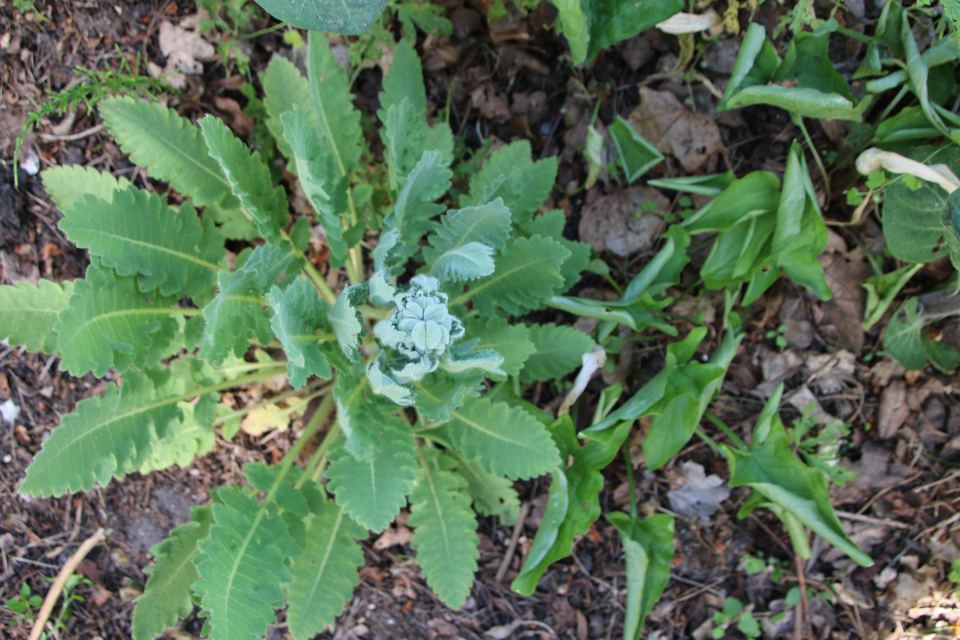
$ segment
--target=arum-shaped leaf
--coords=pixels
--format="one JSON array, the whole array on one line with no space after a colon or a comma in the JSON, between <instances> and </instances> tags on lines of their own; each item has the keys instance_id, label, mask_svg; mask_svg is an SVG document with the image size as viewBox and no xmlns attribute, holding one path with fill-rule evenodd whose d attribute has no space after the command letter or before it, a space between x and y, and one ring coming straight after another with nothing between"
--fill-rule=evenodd
<instances>
[{"instance_id":1,"label":"arum-shaped leaf","mask_svg":"<svg viewBox=\"0 0 960 640\"><path fill-rule=\"evenodd\" d=\"M330 309L329 305L319 297L316 289L303 277L295 279L283 292L276 286L266 297L274 312L271 325L275 333L282 343L288 359L288 377L293 387L298 390L312 374L328 379L332 375L330 365L320 347L318 331L326 329L329 325L327 319Z\"/></svg>"},{"instance_id":2,"label":"arum-shaped leaf","mask_svg":"<svg viewBox=\"0 0 960 640\"><path fill-rule=\"evenodd\" d=\"M926 365L927 360L922 339L922 329L925 322L924 314L918 308L918 301L916 297L912 297L905 302L891 320L886 330L884 339L888 352L908 370L922 370Z\"/></svg>"},{"instance_id":3,"label":"arum-shaped leaf","mask_svg":"<svg viewBox=\"0 0 960 640\"><path fill-rule=\"evenodd\" d=\"M476 533L476 520L470 508L471 499L466 490L466 483L459 475L440 469L436 462L437 449L427 449L421 455L421 463L417 470L415 483L410 497L411 509L408 524L414 528L412 546L417 552L417 560L431 588L450 608L459 609L465 602L469 594L477 564L479 538Z\"/></svg>"},{"instance_id":4,"label":"arum-shaped leaf","mask_svg":"<svg viewBox=\"0 0 960 640\"><path fill-rule=\"evenodd\" d=\"M208 537L210 527L213 522L212 508L208 506L191 507L191 521L172 530L169 538L153 546L150 551L156 564L143 570L149 577L143 593L136 601L132 625L134 640L152 640L162 634L166 629L174 626L179 619L186 618L193 610L193 603L190 597L190 586L198 577L192 560L198 551L198 542Z\"/></svg>"},{"instance_id":5,"label":"arum-shaped leaf","mask_svg":"<svg viewBox=\"0 0 960 640\"><path fill-rule=\"evenodd\" d=\"M469 460L476 461L486 470L496 475L505 475L514 479L523 479L540 475L548 472L559 463L558 450L541 423L520 407L512 407L505 403L482 399L468 398L461 409L453 413L448 429L452 444Z\"/></svg>"},{"instance_id":6,"label":"arum-shaped leaf","mask_svg":"<svg viewBox=\"0 0 960 640\"><path fill-rule=\"evenodd\" d=\"M442 281L461 281L474 280L492 274L495 268L492 248L478 242L472 242L457 248L449 250L438 256L431 263L430 273Z\"/></svg>"},{"instance_id":7,"label":"arum-shaped leaf","mask_svg":"<svg viewBox=\"0 0 960 640\"><path fill-rule=\"evenodd\" d=\"M211 288L225 253L222 238L210 220L201 221L190 203L183 203L179 209L169 208L161 196L131 187L114 194L109 202L89 194L75 201L66 208L59 226L78 247L89 249L91 254L99 256L103 264L114 269L122 276L139 274L138 282L142 290L147 291L157 288L166 296L177 294L191 298L206 294Z\"/></svg>"},{"instance_id":8,"label":"arum-shaped leaf","mask_svg":"<svg viewBox=\"0 0 960 640\"><path fill-rule=\"evenodd\" d=\"M54 328L59 312L66 308L73 289L73 281L66 281L61 285L48 280L41 279L36 286L23 280L14 286L0 285L0 339L6 339L11 346L24 345L30 351L41 350L45 353L52 354L57 351L58 338Z\"/></svg>"}]
</instances>

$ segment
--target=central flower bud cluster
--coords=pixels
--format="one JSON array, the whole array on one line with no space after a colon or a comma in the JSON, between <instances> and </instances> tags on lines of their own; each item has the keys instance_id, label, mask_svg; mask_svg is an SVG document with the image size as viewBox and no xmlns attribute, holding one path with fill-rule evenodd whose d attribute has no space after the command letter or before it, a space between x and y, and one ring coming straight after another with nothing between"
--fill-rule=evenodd
<instances>
[{"instance_id":1,"label":"central flower bud cluster","mask_svg":"<svg viewBox=\"0 0 960 640\"><path fill-rule=\"evenodd\" d=\"M439 280L421 275L413 278L407 291L394 296L396 309L390 318L376 326L376 333L384 343L412 360L424 359L435 362L445 353L449 346L464 335L462 323L448 311L448 296L439 290Z\"/></svg>"}]
</instances>

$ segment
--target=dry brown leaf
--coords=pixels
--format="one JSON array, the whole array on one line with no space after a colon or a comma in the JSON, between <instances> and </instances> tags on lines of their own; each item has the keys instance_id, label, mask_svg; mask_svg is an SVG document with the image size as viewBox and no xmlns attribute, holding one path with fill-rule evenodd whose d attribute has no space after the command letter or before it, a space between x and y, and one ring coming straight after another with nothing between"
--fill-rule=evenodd
<instances>
[{"instance_id":1,"label":"dry brown leaf","mask_svg":"<svg viewBox=\"0 0 960 640\"><path fill-rule=\"evenodd\" d=\"M860 259L852 261L838 253L820 255L819 260L824 270L825 277L832 294L831 300L819 303L824 317L820 323L821 331L827 325L832 325L836 330L835 339L854 354L860 354L864 341L864 332L862 326L867 292L859 285L861 281L873 274L873 270L865 260Z\"/></svg>"},{"instance_id":2,"label":"dry brown leaf","mask_svg":"<svg viewBox=\"0 0 960 640\"><path fill-rule=\"evenodd\" d=\"M882 393L880 402L878 422L879 434L882 439L892 438L910 415L910 409L907 402L906 386L903 380L894 380Z\"/></svg>"},{"instance_id":3,"label":"dry brown leaf","mask_svg":"<svg viewBox=\"0 0 960 640\"><path fill-rule=\"evenodd\" d=\"M412 538L412 532L406 527L401 526L396 528L391 527L385 530L377 539L374 543L374 549L379 550L387 549L394 546L407 544L411 542Z\"/></svg>"},{"instance_id":4,"label":"dry brown leaf","mask_svg":"<svg viewBox=\"0 0 960 640\"><path fill-rule=\"evenodd\" d=\"M641 103L627 118L636 130L663 153L675 157L687 172L694 172L702 166L710 156L722 152L723 146L720 131L715 121L705 114L691 111L681 103L675 95L667 91L657 91L646 88L640 88Z\"/></svg>"},{"instance_id":5,"label":"dry brown leaf","mask_svg":"<svg viewBox=\"0 0 960 640\"><path fill-rule=\"evenodd\" d=\"M594 247L597 252L609 251L618 256L625 257L632 253L650 248L663 231L666 225L663 219L653 211L665 213L669 207L669 200L657 190L650 187L635 187L613 194L601 197L583 209L579 227L580 240ZM653 206L652 210L645 208Z\"/></svg>"},{"instance_id":6,"label":"dry brown leaf","mask_svg":"<svg viewBox=\"0 0 960 640\"><path fill-rule=\"evenodd\" d=\"M254 122L252 118L244 112L237 101L231 98L216 96L214 100L217 109L222 112L223 119L229 127L237 134L242 137L247 137L251 136L253 132Z\"/></svg>"},{"instance_id":7,"label":"dry brown leaf","mask_svg":"<svg viewBox=\"0 0 960 640\"><path fill-rule=\"evenodd\" d=\"M200 75L203 71L201 61L212 59L215 55L215 50L212 44L203 39L198 31L188 31L165 20L160 23L159 30L159 44L161 51L167 58L167 63L165 69L167 73L181 72L188 75Z\"/></svg>"},{"instance_id":8,"label":"dry brown leaf","mask_svg":"<svg viewBox=\"0 0 960 640\"><path fill-rule=\"evenodd\" d=\"M473 107L478 109L482 117L499 122L505 122L509 119L511 115L509 107L503 95L496 86L492 82L487 82L473 90L471 94L471 100Z\"/></svg>"}]
</instances>

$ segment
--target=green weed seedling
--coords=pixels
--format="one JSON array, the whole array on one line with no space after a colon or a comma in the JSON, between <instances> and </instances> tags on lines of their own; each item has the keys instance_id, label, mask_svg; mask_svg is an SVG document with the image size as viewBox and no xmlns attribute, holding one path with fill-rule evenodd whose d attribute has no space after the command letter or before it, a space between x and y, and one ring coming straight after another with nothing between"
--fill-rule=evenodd
<instances>
[{"instance_id":1,"label":"green weed seedling","mask_svg":"<svg viewBox=\"0 0 960 640\"><path fill-rule=\"evenodd\" d=\"M6 607L23 621L24 626L32 626L38 612L43 602L43 598L38 594L34 594L28 584L24 583L20 589L19 595L7 600ZM72 592L78 585L92 585L91 581L79 574L73 574L67 578L62 592L60 610L56 617L51 623L58 632L66 631L66 622L72 617L72 610L71 605L76 602L84 602L84 598ZM41 640L46 640L48 636L45 631L40 634Z\"/></svg>"},{"instance_id":2,"label":"green weed seedling","mask_svg":"<svg viewBox=\"0 0 960 640\"><path fill-rule=\"evenodd\" d=\"M758 638L761 634L759 623L750 610L744 610L744 605L738 598L728 597L724 601L724 605L722 611L715 611L713 615L715 626L712 632L712 637L716 640L724 638L726 634L726 627L735 622L738 630L749 638Z\"/></svg>"}]
</instances>

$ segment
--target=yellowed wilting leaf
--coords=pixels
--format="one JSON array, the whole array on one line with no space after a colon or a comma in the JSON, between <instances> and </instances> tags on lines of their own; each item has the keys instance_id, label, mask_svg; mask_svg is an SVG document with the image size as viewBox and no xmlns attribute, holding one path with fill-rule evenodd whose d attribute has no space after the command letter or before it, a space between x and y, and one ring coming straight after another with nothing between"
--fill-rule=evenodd
<instances>
[{"instance_id":1,"label":"yellowed wilting leaf","mask_svg":"<svg viewBox=\"0 0 960 640\"><path fill-rule=\"evenodd\" d=\"M271 404L256 408L245 416L241 423L241 429L249 435L258 436L273 428L278 429L282 431L288 429L290 422L290 416L276 405Z\"/></svg>"},{"instance_id":2,"label":"yellowed wilting leaf","mask_svg":"<svg viewBox=\"0 0 960 640\"><path fill-rule=\"evenodd\" d=\"M723 147L720 131L715 121L705 114L689 110L675 95L667 91L657 91L645 88L640 89L641 102L628 117L630 124L662 153L675 157L687 172L692 172L700 168L709 157L722 151Z\"/></svg>"}]
</instances>

